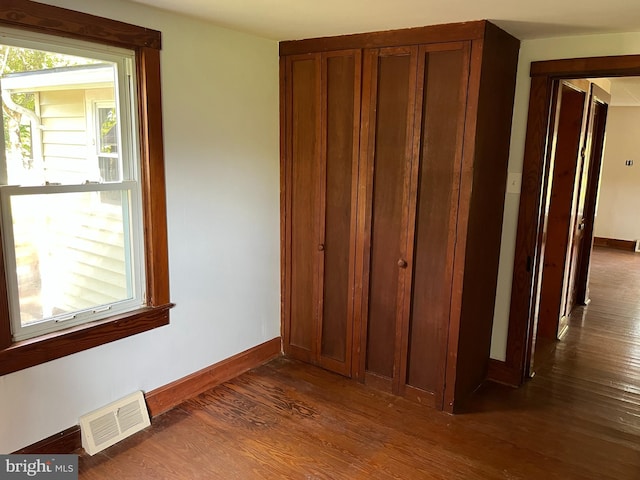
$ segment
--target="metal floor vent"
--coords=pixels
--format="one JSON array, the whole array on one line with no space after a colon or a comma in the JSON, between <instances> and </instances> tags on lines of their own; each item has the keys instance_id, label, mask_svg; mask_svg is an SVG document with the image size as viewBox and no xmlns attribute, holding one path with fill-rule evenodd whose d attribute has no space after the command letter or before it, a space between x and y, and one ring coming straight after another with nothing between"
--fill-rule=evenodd
<instances>
[{"instance_id":1,"label":"metal floor vent","mask_svg":"<svg viewBox=\"0 0 640 480\"><path fill-rule=\"evenodd\" d=\"M80 418L82 446L89 455L93 455L113 445L123 439L151 425L143 394L139 391L85 415Z\"/></svg>"}]
</instances>

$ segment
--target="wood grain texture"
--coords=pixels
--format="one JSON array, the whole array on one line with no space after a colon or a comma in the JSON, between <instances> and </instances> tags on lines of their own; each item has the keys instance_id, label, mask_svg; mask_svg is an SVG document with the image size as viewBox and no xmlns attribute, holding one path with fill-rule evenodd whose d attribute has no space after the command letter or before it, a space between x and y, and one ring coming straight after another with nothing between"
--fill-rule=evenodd
<instances>
[{"instance_id":1,"label":"wood grain texture","mask_svg":"<svg viewBox=\"0 0 640 480\"><path fill-rule=\"evenodd\" d=\"M127 48L147 47L157 49L161 49L161 33L154 30L67 9L26 0L3 0L0 6L0 25L54 35L95 42Z\"/></svg>"},{"instance_id":2,"label":"wood grain texture","mask_svg":"<svg viewBox=\"0 0 640 480\"><path fill-rule=\"evenodd\" d=\"M141 166L145 252L147 291L147 301L149 306L159 306L170 302L166 202L161 89L160 50L143 47L136 56L139 98Z\"/></svg>"},{"instance_id":3,"label":"wood grain texture","mask_svg":"<svg viewBox=\"0 0 640 480\"><path fill-rule=\"evenodd\" d=\"M280 56L315 52L348 49L370 49L434 43L442 43L478 39L484 37L485 27L490 23L484 20L464 22L376 32L299 40L285 41L279 43Z\"/></svg>"},{"instance_id":4,"label":"wood grain texture","mask_svg":"<svg viewBox=\"0 0 640 480\"><path fill-rule=\"evenodd\" d=\"M560 101L558 120L554 135L556 139L553 155L553 171L549 174L553 176L547 225L546 243L542 281L537 334L547 338L556 338L559 332L559 321L564 312L564 295L568 264L567 259L570 251L572 228L575 217L576 200L579 172L579 164L585 103L587 96L586 92L575 90L567 85L562 85L560 91Z\"/></svg>"},{"instance_id":5,"label":"wood grain texture","mask_svg":"<svg viewBox=\"0 0 640 480\"><path fill-rule=\"evenodd\" d=\"M5 0L0 7L0 24L16 28L128 48L135 51L139 99L139 113L143 206L145 241L147 308L68 330L12 344L4 269L4 259L0 257L2 261L0 287L0 346L1 374L25 368L166 324L170 307L166 218L164 165L160 79L160 32L56 7L23 0Z\"/></svg>"},{"instance_id":6,"label":"wood grain texture","mask_svg":"<svg viewBox=\"0 0 640 480\"><path fill-rule=\"evenodd\" d=\"M590 136L591 145L588 171L587 175L586 200L584 219L585 228L584 232L585 244L579 260L576 299L581 304L586 306L589 302L589 282L591 253L593 248L595 222L604 149L608 110L609 94L596 85L592 85L592 100L593 118Z\"/></svg>"},{"instance_id":7,"label":"wood grain texture","mask_svg":"<svg viewBox=\"0 0 640 480\"><path fill-rule=\"evenodd\" d=\"M544 226L540 213L541 202L545 198L549 167L549 160L546 145L549 124L550 102L552 91L552 86L548 78L534 77L531 82L531 86L523 171L523 175L514 258L514 264L506 357L506 364L520 379L518 384L522 383L528 374L528 361L533 331L533 300L539 297L540 257L541 242L539 242Z\"/></svg>"},{"instance_id":8,"label":"wood grain texture","mask_svg":"<svg viewBox=\"0 0 640 480\"><path fill-rule=\"evenodd\" d=\"M620 270L617 260L602 257L597 248L593 260L593 302L584 312L572 318L567 336L558 343L548 362L538 368L537 375L519 390L488 383L474 395L471 408L461 415L448 415L398 396L394 396L312 366L280 358L210 390L154 419L153 426L93 457L80 457L80 480L124 478L253 479L297 478L328 479L439 479L484 480L524 479L529 480L604 480L635 479L640 468L640 397L637 364L640 278L640 256L624 252L603 252L626 257Z\"/></svg>"},{"instance_id":9,"label":"wood grain texture","mask_svg":"<svg viewBox=\"0 0 640 480\"><path fill-rule=\"evenodd\" d=\"M344 51L325 55L323 70L323 87L326 97L326 113L322 121L326 128L325 151L324 155L326 170L324 190L324 259L322 309L319 353L320 365L350 377L353 346L353 296L354 268L355 222L357 191L360 76L360 51Z\"/></svg>"},{"instance_id":10,"label":"wood grain texture","mask_svg":"<svg viewBox=\"0 0 640 480\"><path fill-rule=\"evenodd\" d=\"M178 380L162 387L146 393L145 398L151 416L155 417L196 396L203 392L261 365L281 355L281 337L273 339ZM74 426L13 453L18 454L68 454L81 450L81 431L79 426Z\"/></svg>"},{"instance_id":11,"label":"wood grain texture","mask_svg":"<svg viewBox=\"0 0 640 480\"><path fill-rule=\"evenodd\" d=\"M295 55L284 58L283 81L284 102L282 124L283 131L284 229L283 245L285 249L284 292L284 341L286 353L296 358L319 365L347 376L351 376L353 347L353 286L355 274L355 223L358 173L361 51L345 50L320 54Z\"/></svg>"},{"instance_id":12,"label":"wood grain texture","mask_svg":"<svg viewBox=\"0 0 640 480\"><path fill-rule=\"evenodd\" d=\"M486 377L488 365L496 290L502 226L502 215L496 212L503 212L511 131L516 74L520 41L488 22L482 46L480 76L477 87L472 84L477 77L474 71L474 54L476 47L472 47L472 59L467 116L476 116L474 147L464 147L474 153L474 158L471 172L466 158L463 159L460 208L459 216L465 216L466 195L470 196L466 234L458 227L459 243L465 243L463 292L459 321L459 338L456 361L455 394L453 409L459 408ZM474 101L470 98L478 88L477 111L473 107ZM472 182L470 194L465 189L465 182ZM456 326L450 326L450 336ZM451 401L445 398L445 404L449 405ZM447 378L448 385L453 379ZM467 239L461 242L460 237Z\"/></svg>"},{"instance_id":13,"label":"wood grain texture","mask_svg":"<svg viewBox=\"0 0 640 480\"><path fill-rule=\"evenodd\" d=\"M291 250L289 228L290 207L288 202L289 192L288 180L290 173L288 169L290 152L288 146L287 138L289 138L288 106L286 82L287 63L285 58L279 58L279 91L280 159L280 293L280 312L281 318L280 331L283 341L283 345L288 345L289 318L290 292L288 281L290 274L290 254Z\"/></svg>"},{"instance_id":14,"label":"wood grain texture","mask_svg":"<svg viewBox=\"0 0 640 480\"><path fill-rule=\"evenodd\" d=\"M519 373L513 369L509 368L506 362L493 359L489 359L489 366L487 376L487 380L509 386L516 387L520 385L521 381Z\"/></svg>"},{"instance_id":15,"label":"wood grain texture","mask_svg":"<svg viewBox=\"0 0 640 480\"><path fill-rule=\"evenodd\" d=\"M169 324L169 311L174 304L168 304L160 307L145 307L135 311L63 330L38 337L14 343L9 347L0 351L0 376L43 363L107 343Z\"/></svg>"},{"instance_id":16,"label":"wood grain texture","mask_svg":"<svg viewBox=\"0 0 640 480\"><path fill-rule=\"evenodd\" d=\"M405 380L407 384L436 395L442 401L446 361L446 339L449 325L453 267L453 254L455 243L459 181L462 155L462 141L466 103L469 54L467 44L449 44L449 48L432 51L426 46L421 49L419 58L421 85L421 122L416 125L416 134L420 140L420 149L415 178L418 183L415 195L415 213L412 256L413 280L410 290L409 327L408 343L405 347L407 363Z\"/></svg>"},{"instance_id":17,"label":"wood grain texture","mask_svg":"<svg viewBox=\"0 0 640 480\"><path fill-rule=\"evenodd\" d=\"M81 431L79 426L74 426L31 445L12 453L21 455L40 454L70 454L82 448L81 437Z\"/></svg>"},{"instance_id":18,"label":"wood grain texture","mask_svg":"<svg viewBox=\"0 0 640 480\"><path fill-rule=\"evenodd\" d=\"M377 94L378 50L370 49L363 52L362 61L362 91L359 170L358 175L358 196L360 200L357 205L356 228L355 268L356 274L354 288L354 353L352 371L352 375L361 382L365 382L366 362L366 350L368 331L368 296L370 277L371 257L370 253L371 239L371 223L372 215L375 142L376 111L375 107Z\"/></svg>"},{"instance_id":19,"label":"wood grain texture","mask_svg":"<svg viewBox=\"0 0 640 480\"><path fill-rule=\"evenodd\" d=\"M290 100L291 126L291 165L290 192L291 250L290 317L287 351L307 361L312 361L316 355L315 337L316 338L318 290L318 245L322 242L318 230L318 220L320 202L318 198L320 171L321 140L320 136L321 126L321 64L319 55L288 58Z\"/></svg>"},{"instance_id":20,"label":"wood grain texture","mask_svg":"<svg viewBox=\"0 0 640 480\"><path fill-rule=\"evenodd\" d=\"M146 393L145 396L150 415L154 417L167 411L179 404L237 376L251 369L263 364L276 357L281 355L282 345L280 336L271 340L182 378L162 387Z\"/></svg>"},{"instance_id":21,"label":"wood grain texture","mask_svg":"<svg viewBox=\"0 0 640 480\"><path fill-rule=\"evenodd\" d=\"M357 184L342 184L340 193L330 190L331 164L320 166L320 217L334 216L332 202L341 203L342 216L350 212L351 232L355 232L355 245L349 253L349 269L353 268L353 317L345 320L353 326L352 375L361 380L373 382L400 394L453 410L456 394L467 395L483 381L487 370L501 224L503 202L517 58L519 41L484 20L471 26L445 26L280 43L283 58L317 58L320 51L324 62L344 54L344 48L363 48L359 169L352 168L352 176L358 175ZM314 325L316 349L323 353L325 339L342 353L342 337L325 336L324 324L343 330L343 310L320 296L315 304L323 325ZM332 295L343 287L326 274L330 268L330 223L314 223L321 239L322 262L315 277L324 283L322 293ZM329 103L322 101L321 158L331 152L331 137L340 145L342 137L331 131L342 124ZM328 70L322 72L323 93L327 98L332 84ZM329 355L317 362L311 349L306 356L296 353L294 357L322 365ZM343 115L351 102L341 100ZM357 208L354 212L354 189L357 195ZM350 193L352 198L350 211L346 201ZM445 383L449 397L444 401ZM291 132L285 124L287 140Z\"/></svg>"},{"instance_id":22,"label":"wood grain texture","mask_svg":"<svg viewBox=\"0 0 640 480\"><path fill-rule=\"evenodd\" d=\"M629 251L635 251L636 245L636 241L625 240L615 239L600 237L594 237L594 246L611 248L620 250Z\"/></svg>"},{"instance_id":23,"label":"wood grain texture","mask_svg":"<svg viewBox=\"0 0 640 480\"><path fill-rule=\"evenodd\" d=\"M413 49L385 49L376 58L376 74L372 71L365 71L365 75L377 78L376 97L372 98L370 109L375 112L375 141L369 162L373 164L370 269L368 300L366 359L366 370L379 375L394 378L396 362L396 346L399 281L398 260L407 256L402 240L403 232L406 228L403 204L411 159L408 154L411 144L413 110L410 97L415 88L415 66L417 51Z\"/></svg>"},{"instance_id":24,"label":"wood grain texture","mask_svg":"<svg viewBox=\"0 0 640 480\"><path fill-rule=\"evenodd\" d=\"M516 242L507 346L506 362L509 368L519 372L523 381L527 373L533 335L535 305L539 296L540 255L543 250L543 234L544 223L539 213L547 208L542 201L546 196L546 188L549 166L546 154L549 129L549 118L553 80L559 78L589 78L625 75L634 76L640 75L640 55L566 59L532 63L532 76L523 175L523 185L521 197Z\"/></svg>"},{"instance_id":25,"label":"wood grain texture","mask_svg":"<svg viewBox=\"0 0 640 480\"><path fill-rule=\"evenodd\" d=\"M547 61L532 62L530 71L532 77L577 78L591 78L615 76L636 76L640 74L640 55L628 55L624 56L593 57L551 60Z\"/></svg>"},{"instance_id":26,"label":"wood grain texture","mask_svg":"<svg viewBox=\"0 0 640 480\"><path fill-rule=\"evenodd\" d=\"M598 117L602 116L601 106L606 113L606 106L599 104L594 89L598 88L610 99L609 94L593 84L589 82L588 87L589 94L583 130L582 151L580 166L578 191L576 200L575 219L571 226L572 232L571 258L566 283L566 297L564 314L568 315L578 303L584 305L584 292L587 282L587 276L589 257L592 246L593 230L597 200L598 183L593 184L593 163L601 160L605 137L604 123L600 122ZM601 148L597 160L593 157L597 148ZM599 123L599 127L595 126Z\"/></svg>"}]
</instances>

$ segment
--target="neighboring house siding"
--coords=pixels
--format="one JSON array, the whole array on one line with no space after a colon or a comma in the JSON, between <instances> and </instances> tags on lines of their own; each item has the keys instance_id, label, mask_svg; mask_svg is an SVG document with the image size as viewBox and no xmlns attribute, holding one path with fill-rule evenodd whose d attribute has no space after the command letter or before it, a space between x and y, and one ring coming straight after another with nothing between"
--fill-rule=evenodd
<instances>
[{"instance_id":1,"label":"neighboring house siding","mask_svg":"<svg viewBox=\"0 0 640 480\"><path fill-rule=\"evenodd\" d=\"M18 256L28 254L37 256L32 263L39 271L42 282L42 311L35 305L21 305L33 316L49 316L127 299L126 266L122 212L120 206L102 200L98 192L63 195L52 195L46 212L31 212L34 221L32 230L24 234L25 243L15 242ZM39 91L39 110L42 126L42 147L45 178L48 182L81 183L100 180L100 174L95 139L95 125L92 116L95 102L113 101L113 88ZM54 227L49 232L50 243L43 246L44 230ZM57 272L55 278L46 272ZM33 276L26 270L22 275Z\"/></svg>"},{"instance_id":2,"label":"neighboring house siding","mask_svg":"<svg viewBox=\"0 0 640 480\"><path fill-rule=\"evenodd\" d=\"M84 309L92 306L110 303L127 298L125 263L124 234L122 229L121 208L101 202L97 193L85 193L82 202L67 202L69 218L73 220L64 224L56 221L56 226L61 226L55 236L62 246L66 247L66 277L63 282L65 287L60 296L61 304L58 308L67 311ZM92 204L89 210L81 208L82 204Z\"/></svg>"},{"instance_id":3,"label":"neighboring house siding","mask_svg":"<svg viewBox=\"0 0 640 480\"><path fill-rule=\"evenodd\" d=\"M40 112L43 129L43 155L46 179L50 182L59 182L63 174L68 180L72 175L76 182L81 183L95 176L95 166L87 160L89 150L84 90L65 90L63 91L44 91L40 93Z\"/></svg>"}]
</instances>

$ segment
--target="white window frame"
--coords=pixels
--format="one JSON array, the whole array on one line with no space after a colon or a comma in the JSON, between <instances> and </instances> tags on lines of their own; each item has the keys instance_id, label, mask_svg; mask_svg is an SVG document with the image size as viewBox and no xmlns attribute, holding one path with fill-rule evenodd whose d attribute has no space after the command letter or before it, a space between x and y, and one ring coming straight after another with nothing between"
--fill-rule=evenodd
<instances>
[{"instance_id":1,"label":"white window frame","mask_svg":"<svg viewBox=\"0 0 640 480\"><path fill-rule=\"evenodd\" d=\"M119 125L119 136L118 143L122 158L122 182L117 182L64 185L22 186L7 184L4 140L0 139L0 210L2 214L2 226L9 308L13 341L20 341L136 310L146 305L145 290L146 281L144 268L145 258L140 169L137 104L135 69L135 52L126 49L5 28L0 28L0 43L21 48L51 51L57 53L97 59L116 65L115 92L115 101ZM123 220L125 231L129 229L129 245L125 245L128 269L132 274L127 276L131 298L126 300L105 305L97 305L89 309L50 317L26 326L21 324L13 229L10 204L11 198L18 195L113 191L126 190L127 203L123 197Z\"/></svg>"}]
</instances>

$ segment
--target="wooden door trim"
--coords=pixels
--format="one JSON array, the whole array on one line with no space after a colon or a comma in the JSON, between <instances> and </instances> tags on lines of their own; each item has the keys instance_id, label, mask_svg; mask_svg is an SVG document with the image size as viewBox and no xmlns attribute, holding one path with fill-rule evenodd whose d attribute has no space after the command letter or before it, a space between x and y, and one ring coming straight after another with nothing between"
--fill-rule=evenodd
<instances>
[{"instance_id":1,"label":"wooden door trim","mask_svg":"<svg viewBox=\"0 0 640 480\"><path fill-rule=\"evenodd\" d=\"M505 366L509 373L509 379L516 385L522 384L527 376L527 358L529 354L534 319L535 303L539 290L538 278L543 254L540 250L543 224L541 216L545 207L545 188L549 174L547 151L547 140L550 124L551 97L553 82L560 79L626 76L640 76L640 55L581 58L534 62L531 67L531 86L528 118L518 222L516 240L510 311Z\"/></svg>"}]
</instances>

